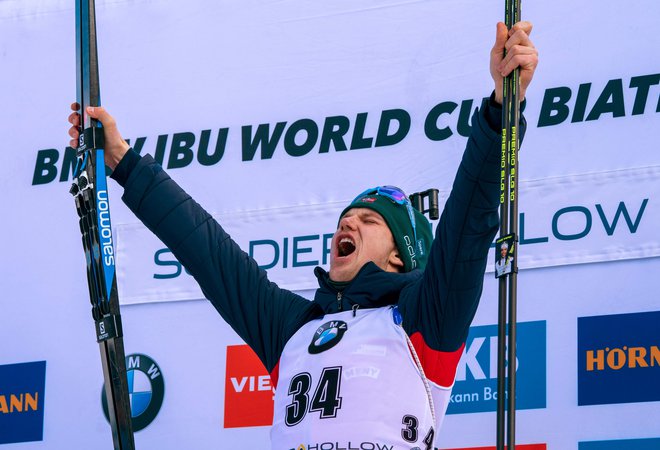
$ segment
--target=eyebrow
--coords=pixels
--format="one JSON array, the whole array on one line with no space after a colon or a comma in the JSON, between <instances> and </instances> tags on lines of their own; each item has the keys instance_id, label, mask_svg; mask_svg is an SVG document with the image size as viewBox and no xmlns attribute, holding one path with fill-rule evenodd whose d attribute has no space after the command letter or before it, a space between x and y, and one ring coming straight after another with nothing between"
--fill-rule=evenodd
<instances>
[{"instance_id":1,"label":"eyebrow","mask_svg":"<svg viewBox=\"0 0 660 450\"><path fill-rule=\"evenodd\" d=\"M346 213L342 217L347 217L358 216L362 220L369 218L373 218L377 220L382 223L386 223L384 218L377 212L373 210L366 208L352 208Z\"/></svg>"},{"instance_id":2,"label":"eyebrow","mask_svg":"<svg viewBox=\"0 0 660 450\"><path fill-rule=\"evenodd\" d=\"M378 213L372 210L365 208L361 208L355 213L361 218L373 218L377 219L381 221L384 221L383 217Z\"/></svg>"}]
</instances>

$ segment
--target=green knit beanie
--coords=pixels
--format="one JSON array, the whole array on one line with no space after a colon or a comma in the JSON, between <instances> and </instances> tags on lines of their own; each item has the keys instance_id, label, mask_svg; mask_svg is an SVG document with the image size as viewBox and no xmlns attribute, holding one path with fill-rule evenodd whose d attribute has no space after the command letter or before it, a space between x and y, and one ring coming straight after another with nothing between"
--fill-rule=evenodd
<instances>
[{"instance_id":1,"label":"green knit beanie","mask_svg":"<svg viewBox=\"0 0 660 450\"><path fill-rule=\"evenodd\" d=\"M396 202L387 196L373 192L359 196L341 212L340 219L351 208L367 208L378 212L384 219L392 233L400 257L404 264L403 272L408 272L414 269L424 269L426 265L433 240L431 224L423 214L413 208ZM415 222L415 234L413 230L409 209L411 209Z\"/></svg>"}]
</instances>

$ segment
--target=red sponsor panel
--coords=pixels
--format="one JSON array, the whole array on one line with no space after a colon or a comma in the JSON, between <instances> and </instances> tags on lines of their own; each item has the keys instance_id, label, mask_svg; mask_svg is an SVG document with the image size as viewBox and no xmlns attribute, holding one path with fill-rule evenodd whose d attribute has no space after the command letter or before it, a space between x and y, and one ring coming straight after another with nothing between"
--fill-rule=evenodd
<instances>
[{"instance_id":1,"label":"red sponsor panel","mask_svg":"<svg viewBox=\"0 0 660 450\"><path fill-rule=\"evenodd\" d=\"M515 445L515 450L547 450L547 446L544 442L543 444L527 444ZM496 450L496 446L490 446L488 447L478 447L462 448L444 449L440 450ZM503 447L506 449L508 446Z\"/></svg>"},{"instance_id":2,"label":"red sponsor panel","mask_svg":"<svg viewBox=\"0 0 660 450\"><path fill-rule=\"evenodd\" d=\"M224 427L229 428L260 426L272 426L274 404L273 400L274 390L269 374L254 352L246 345L227 346L225 390Z\"/></svg>"}]
</instances>

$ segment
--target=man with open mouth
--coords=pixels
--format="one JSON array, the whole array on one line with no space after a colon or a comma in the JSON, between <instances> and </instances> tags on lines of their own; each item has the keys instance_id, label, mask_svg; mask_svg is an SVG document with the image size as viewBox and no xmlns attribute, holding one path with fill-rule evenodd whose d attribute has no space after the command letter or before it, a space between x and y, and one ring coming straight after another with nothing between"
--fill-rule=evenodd
<instances>
[{"instance_id":1,"label":"man with open mouth","mask_svg":"<svg viewBox=\"0 0 660 450\"><path fill-rule=\"evenodd\" d=\"M167 245L195 279L218 312L259 356L277 387L271 436L273 449L432 449L448 403L456 370L480 298L488 251L498 227L502 78L518 66L521 70L521 99L532 78L539 59L530 38L531 23L519 22L509 31L499 23L490 63L495 89L489 101L473 116L471 135L434 237L428 219L412 207L404 191L392 186L377 186L361 193L342 211L332 240L329 273L318 266L315 271L319 284L313 302L277 286L200 205L181 189L149 155L139 157L122 138L113 119L102 107L87 109L88 114L104 124L107 165L115 169L112 177L126 189L122 198L141 221ZM79 117L75 103L70 118L71 147L77 147Z\"/></svg>"}]
</instances>

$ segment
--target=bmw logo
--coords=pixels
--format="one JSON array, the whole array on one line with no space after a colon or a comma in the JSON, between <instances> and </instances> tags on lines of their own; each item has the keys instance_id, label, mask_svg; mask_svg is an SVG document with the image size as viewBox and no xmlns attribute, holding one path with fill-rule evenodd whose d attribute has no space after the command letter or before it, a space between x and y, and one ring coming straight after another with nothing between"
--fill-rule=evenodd
<instances>
[{"instance_id":1,"label":"bmw logo","mask_svg":"<svg viewBox=\"0 0 660 450\"><path fill-rule=\"evenodd\" d=\"M311 342L308 348L309 354L317 354L327 350L335 346L342 338L347 329L347 325L346 322L336 320L327 322L320 326L315 332Z\"/></svg>"},{"instance_id":2,"label":"bmw logo","mask_svg":"<svg viewBox=\"0 0 660 450\"><path fill-rule=\"evenodd\" d=\"M131 407L131 412L133 431L139 431L147 427L156 417L159 412L163 402L164 394L164 380L159 366L148 356L141 354L132 354L126 356L126 361L128 388ZM109 422L109 416L105 389L102 389L102 404L105 417Z\"/></svg>"}]
</instances>

